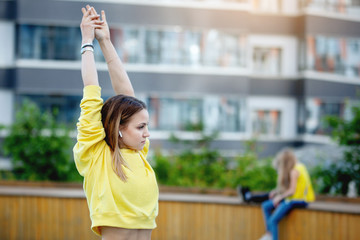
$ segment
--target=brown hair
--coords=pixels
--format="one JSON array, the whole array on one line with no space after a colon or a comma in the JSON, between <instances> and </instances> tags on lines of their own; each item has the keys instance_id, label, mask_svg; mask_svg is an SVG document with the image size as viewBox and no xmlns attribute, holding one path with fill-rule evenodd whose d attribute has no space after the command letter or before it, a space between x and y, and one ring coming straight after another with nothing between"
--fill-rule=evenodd
<instances>
[{"instance_id":1,"label":"brown hair","mask_svg":"<svg viewBox=\"0 0 360 240\"><path fill-rule=\"evenodd\" d=\"M296 163L296 158L292 150L288 148L277 154L276 158L274 160L274 165L277 170L278 174L277 183L277 190L281 193L282 193L288 189L290 185L290 174Z\"/></svg>"},{"instance_id":2,"label":"brown hair","mask_svg":"<svg viewBox=\"0 0 360 240\"><path fill-rule=\"evenodd\" d=\"M127 167L129 170L129 167L125 160L122 156L120 150L120 143L122 142L122 138L119 137L119 133L120 127L126 127L130 120L133 115L142 110L147 108L146 107L145 103L141 101L134 97L123 95L118 95L108 99L104 104L101 111L102 117L102 122L106 135L105 140L111 150L112 154L112 166L114 171L119 177L122 181L126 182L127 177L124 171L123 167Z\"/></svg>"}]
</instances>

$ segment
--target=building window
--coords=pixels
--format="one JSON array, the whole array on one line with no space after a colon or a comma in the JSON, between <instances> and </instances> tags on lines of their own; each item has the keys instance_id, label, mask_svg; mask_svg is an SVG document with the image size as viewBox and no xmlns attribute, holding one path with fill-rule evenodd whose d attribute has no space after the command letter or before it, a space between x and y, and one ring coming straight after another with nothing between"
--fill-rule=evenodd
<instances>
[{"instance_id":1,"label":"building window","mask_svg":"<svg viewBox=\"0 0 360 240\"><path fill-rule=\"evenodd\" d=\"M306 104L306 109L307 114L306 123L306 132L312 134L317 134L321 135L326 134L330 134L330 130L324 120L328 116L333 116L344 117L345 109L347 108L345 102L337 101L329 101L318 98L314 98L312 99L307 99Z\"/></svg>"},{"instance_id":2,"label":"building window","mask_svg":"<svg viewBox=\"0 0 360 240\"><path fill-rule=\"evenodd\" d=\"M308 36L307 39L307 61L308 69L317 71L322 72L326 72L338 74L343 75L349 77L360 77L360 39L353 39L339 38L319 36Z\"/></svg>"},{"instance_id":3,"label":"building window","mask_svg":"<svg viewBox=\"0 0 360 240\"><path fill-rule=\"evenodd\" d=\"M139 64L173 65L178 66L202 66L246 68L246 55L247 45L246 36L241 34L221 32L217 30L194 30L179 28L153 29L154 28L136 27L125 26L123 27L110 29L112 41L117 52L124 63ZM66 27L40 26L23 24L18 27L19 34L18 45L18 59L25 59L59 60L76 61L80 61L79 47L81 44L81 36L79 27ZM104 59L97 41L94 41L94 52L96 61L104 61Z\"/></svg>"},{"instance_id":4,"label":"building window","mask_svg":"<svg viewBox=\"0 0 360 240\"><path fill-rule=\"evenodd\" d=\"M76 27L62 27L44 26L26 25L27 24L18 26L19 37L18 44L18 57L22 59L33 59L56 60L75 60L80 59L79 54L79 47L81 43L81 38L80 29Z\"/></svg>"},{"instance_id":5,"label":"building window","mask_svg":"<svg viewBox=\"0 0 360 240\"><path fill-rule=\"evenodd\" d=\"M110 29L110 32L111 40L119 56L122 60L123 62L132 63L137 63L142 62L141 57L141 48L139 48L140 44L140 37L139 30L134 28L125 27L122 29Z\"/></svg>"},{"instance_id":6,"label":"building window","mask_svg":"<svg viewBox=\"0 0 360 240\"><path fill-rule=\"evenodd\" d=\"M254 46L253 55L253 70L255 74L277 75L281 75L281 63L282 65L281 56L281 50L282 49L278 48L255 47Z\"/></svg>"},{"instance_id":7,"label":"building window","mask_svg":"<svg viewBox=\"0 0 360 240\"><path fill-rule=\"evenodd\" d=\"M150 128L157 130L172 130L170 131L179 130L189 131L194 130L202 130L202 103L200 99L188 99L180 98L150 97L148 100L148 106L150 118Z\"/></svg>"},{"instance_id":8,"label":"building window","mask_svg":"<svg viewBox=\"0 0 360 240\"><path fill-rule=\"evenodd\" d=\"M204 129L207 131L236 132L244 132L246 119L245 118L246 114L245 109L245 103L242 99L226 97L219 97L216 96L212 97L205 97L203 101L203 109Z\"/></svg>"},{"instance_id":9,"label":"building window","mask_svg":"<svg viewBox=\"0 0 360 240\"><path fill-rule=\"evenodd\" d=\"M18 29L18 33L17 35L19 36L18 47L19 56L17 57L24 59L30 59L35 58L35 52L34 45L35 38L34 36L35 26L27 25L20 25Z\"/></svg>"},{"instance_id":10,"label":"building window","mask_svg":"<svg viewBox=\"0 0 360 240\"><path fill-rule=\"evenodd\" d=\"M54 53L53 59L58 60L73 60L75 59L80 60L79 47L76 43L81 40L80 32L79 32L78 28L68 27L54 27L53 30L53 34L54 36L52 49L50 51Z\"/></svg>"},{"instance_id":11,"label":"building window","mask_svg":"<svg viewBox=\"0 0 360 240\"><path fill-rule=\"evenodd\" d=\"M201 33L187 30L176 29L171 31L162 31L160 44L161 51L160 64L169 65L195 65L195 66L200 64L200 49Z\"/></svg>"},{"instance_id":12,"label":"building window","mask_svg":"<svg viewBox=\"0 0 360 240\"><path fill-rule=\"evenodd\" d=\"M213 132L211 131L234 132L244 132L245 124L244 102L240 99L214 96L214 97L195 98L159 97L148 97L147 101L150 118L150 128L157 130L178 131L196 131L203 130Z\"/></svg>"},{"instance_id":13,"label":"building window","mask_svg":"<svg viewBox=\"0 0 360 240\"><path fill-rule=\"evenodd\" d=\"M205 96L201 98L195 97L185 97L150 96L142 95L141 97L147 105L149 113L149 126L151 130L166 131L207 131L212 132L216 131L225 132L245 132L245 127L246 116L245 109L245 101L236 97L214 96ZM18 97L19 102L28 99L38 105L43 112L47 111L52 113L56 112L56 120L60 123L65 123L74 126L77 121L80 114L80 110L79 106L82 96L24 94ZM110 96L103 96L104 102Z\"/></svg>"},{"instance_id":14,"label":"building window","mask_svg":"<svg viewBox=\"0 0 360 240\"><path fill-rule=\"evenodd\" d=\"M297 118L296 111L296 101L294 98L272 97L259 97L261 96L255 97L251 96L247 98L247 107L249 115L247 118L247 133L251 135L256 135L273 137L280 138L294 138L296 135L296 122Z\"/></svg>"},{"instance_id":15,"label":"building window","mask_svg":"<svg viewBox=\"0 0 360 240\"><path fill-rule=\"evenodd\" d=\"M184 44L183 49L183 53L185 61L184 62L185 65L197 66L201 65L201 61L200 63L201 57L201 41L202 35L200 32L192 31L187 31L184 33L183 40Z\"/></svg>"},{"instance_id":16,"label":"building window","mask_svg":"<svg viewBox=\"0 0 360 240\"><path fill-rule=\"evenodd\" d=\"M235 67L245 67L246 63L245 61L246 57L246 40L244 36L239 36L235 34L225 33L215 30L204 31L203 38L203 43L202 47L203 53L203 61L204 65L209 66Z\"/></svg>"},{"instance_id":17,"label":"building window","mask_svg":"<svg viewBox=\"0 0 360 240\"><path fill-rule=\"evenodd\" d=\"M360 39L350 39L347 41L342 40L341 43L344 49L344 53L346 55L344 56L345 62L345 75L351 77L359 77L360 75Z\"/></svg>"},{"instance_id":18,"label":"building window","mask_svg":"<svg viewBox=\"0 0 360 240\"><path fill-rule=\"evenodd\" d=\"M311 98L306 100L306 133L322 135L326 134L327 135L331 134L331 130L325 122L325 118L329 116L334 116L339 117L349 122L353 117L352 107L356 106L360 106L360 100L330 100L318 98Z\"/></svg>"},{"instance_id":19,"label":"building window","mask_svg":"<svg viewBox=\"0 0 360 240\"><path fill-rule=\"evenodd\" d=\"M281 134L281 111L279 110L273 109L275 110L256 110L251 113L252 130L252 134L257 135L276 136L280 136Z\"/></svg>"},{"instance_id":20,"label":"building window","mask_svg":"<svg viewBox=\"0 0 360 240\"><path fill-rule=\"evenodd\" d=\"M47 111L51 113L55 113L57 122L66 123L70 126L75 126L76 121L80 115L80 110L79 105L81 100L81 96L70 96L40 95L20 95L19 100L21 103L24 99L28 99L33 102L37 104L42 112L46 112Z\"/></svg>"},{"instance_id":21,"label":"building window","mask_svg":"<svg viewBox=\"0 0 360 240\"><path fill-rule=\"evenodd\" d=\"M168 65L166 64L173 65L183 65L185 61L184 62L183 53L183 48L182 44L183 40L183 33L180 31L164 31L166 32L162 32L162 36L160 44L161 51L160 63L163 64Z\"/></svg>"},{"instance_id":22,"label":"building window","mask_svg":"<svg viewBox=\"0 0 360 240\"><path fill-rule=\"evenodd\" d=\"M151 64L158 64L160 60L160 56L161 46L160 47L161 32L157 30L146 30L145 35L145 47L146 63Z\"/></svg>"}]
</instances>

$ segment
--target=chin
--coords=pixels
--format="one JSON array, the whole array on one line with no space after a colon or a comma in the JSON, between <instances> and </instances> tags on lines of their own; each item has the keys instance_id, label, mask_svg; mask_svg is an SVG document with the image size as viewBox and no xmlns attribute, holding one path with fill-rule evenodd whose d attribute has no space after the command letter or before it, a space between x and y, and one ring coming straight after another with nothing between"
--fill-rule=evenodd
<instances>
[{"instance_id":1,"label":"chin","mask_svg":"<svg viewBox=\"0 0 360 240\"><path fill-rule=\"evenodd\" d=\"M144 145L137 145L139 146L134 146L130 148L137 151L141 151L143 149Z\"/></svg>"},{"instance_id":2,"label":"chin","mask_svg":"<svg viewBox=\"0 0 360 240\"><path fill-rule=\"evenodd\" d=\"M138 150L142 150L144 148L145 144L146 143L142 143L139 148Z\"/></svg>"}]
</instances>

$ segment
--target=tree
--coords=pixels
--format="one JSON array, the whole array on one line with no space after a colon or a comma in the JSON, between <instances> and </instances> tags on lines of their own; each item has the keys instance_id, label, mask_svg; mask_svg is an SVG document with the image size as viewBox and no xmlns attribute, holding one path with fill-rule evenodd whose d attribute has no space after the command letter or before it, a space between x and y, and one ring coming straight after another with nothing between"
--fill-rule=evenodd
<instances>
[{"instance_id":1,"label":"tree","mask_svg":"<svg viewBox=\"0 0 360 240\"><path fill-rule=\"evenodd\" d=\"M46 180L59 181L74 180L76 177L74 163L69 159L72 159L71 152L71 147L73 143L69 135L69 129L62 125L57 123L55 117L55 113L51 114L48 112L42 113L37 105L26 99L16 114L15 121L12 125L8 127L8 134L3 143L3 149L5 154L11 157L13 165L13 171L17 179L24 180Z\"/></svg>"}]
</instances>

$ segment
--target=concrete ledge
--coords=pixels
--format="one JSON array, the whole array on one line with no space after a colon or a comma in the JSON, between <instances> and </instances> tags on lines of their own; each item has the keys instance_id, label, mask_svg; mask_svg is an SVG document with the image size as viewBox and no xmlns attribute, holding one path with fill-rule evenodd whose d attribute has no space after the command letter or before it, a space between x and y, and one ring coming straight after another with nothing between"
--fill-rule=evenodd
<instances>
[{"instance_id":1,"label":"concrete ledge","mask_svg":"<svg viewBox=\"0 0 360 240\"><path fill-rule=\"evenodd\" d=\"M28 187L6 186L0 186L0 197L1 195L10 196L31 196L44 197L65 198L85 198L84 190L80 189L64 188L59 188L37 187Z\"/></svg>"}]
</instances>

